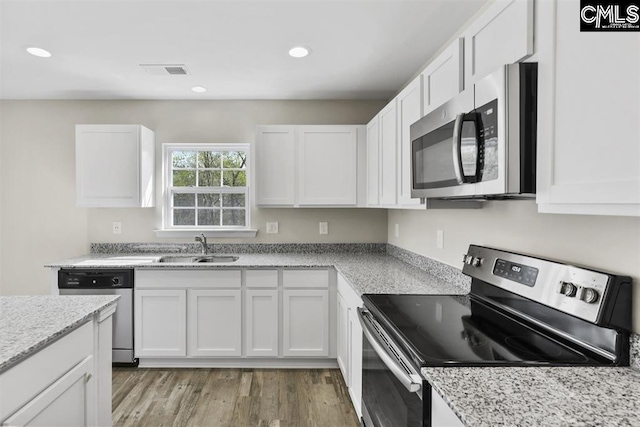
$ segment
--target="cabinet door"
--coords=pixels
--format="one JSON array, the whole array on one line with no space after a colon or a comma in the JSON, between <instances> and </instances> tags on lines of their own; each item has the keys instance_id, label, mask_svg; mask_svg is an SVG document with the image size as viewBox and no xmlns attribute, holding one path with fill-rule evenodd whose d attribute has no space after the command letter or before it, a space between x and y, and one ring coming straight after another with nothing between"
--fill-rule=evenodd
<instances>
[{"instance_id":1,"label":"cabinet door","mask_svg":"<svg viewBox=\"0 0 640 427\"><path fill-rule=\"evenodd\" d=\"M533 54L533 32L534 0L498 0L474 21L464 33L465 59L465 88L504 65L518 62ZM574 20L577 25L579 21L579 13Z\"/></svg>"},{"instance_id":2,"label":"cabinet door","mask_svg":"<svg viewBox=\"0 0 640 427\"><path fill-rule=\"evenodd\" d=\"M367 184L367 206L379 206L379 171L380 167L379 126L379 116L377 115L367 124L367 148L366 152L367 158L367 172L366 176Z\"/></svg>"},{"instance_id":3,"label":"cabinet door","mask_svg":"<svg viewBox=\"0 0 640 427\"><path fill-rule=\"evenodd\" d=\"M293 206L295 191L295 126L266 126L258 128L255 153L256 177L256 204L270 206Z\"/></svg>"},{"instance_id":4,"label":"cabinet door","mask_svg":"<svg viewBox=\"0 0 640 427\"><path fill-rule=\"evenodd\" d=\"M380 205L392 206L396 205L397 201L396 195L397 189L397 118L396 101L394 98L379 114L380 150L380 197L379 199Z\"/></svg>"},{"instance_id":5,"label":"cabinet door","mask_svg":"<svg viewBox=\"0 0 640 427\"><path fill-rule=\"evenodd\" d=\"M189 345L188 354L192 356L241 356L241 290L189 290L188 313L188 341Z\"/></svg>"},{"instance_id":6,"label":"cabinet door","mask_svg":"<svg viewBox=\"0 0 640 427\"><path fill-rule=\"evenodd\" d=\"M328 290L303 290L283 289L283 356L300 356L327 357L329 353L329 317Z\"/></svg>"},{"instance_id":7,"label":"cabinet door","mask_svg":"<svg viewBox=\"0 0 640 427\"><path fill-rule=\"evenodd\" d=\"M82 207L154 207L153 171L154 167L154 133L141 125L76 125L76 204Z\"/></svg>"},{"instance_id":8,"label":"cabinet door","mask_svg":"<svg viewBox=\"0 0 640 427\"><path fill-rule=\"evenodd\" d=\"M349 309L341 295L338 292L337 297L337 361L347 387L349 387L351 378L349 366Z\"/></svg>"},{"instance_id":9,"label":"cabinet door","mask_svg":"<svg viewBox=\"0 0 640 427\"><path fill-rule=\"evenodd\" d=\"M427 114L448 101L464 89L464 38L458 38L425 68L421 75L423 80L423 100L424 110L423 115Z\"/></svg>"},{"instance_id":10,"label":"cabinet door","mask_svg":"<svg viewBox=\"0 0 640 427\"><path fill-rule=\"evenodd\" d=\"M434 390L432 390L431 405L431 417L432 425L440 427L464 427L464 425L440 395Z\"/></svg>"},{"instance_id":11,"label":"cabinet door","mask_svg":"<svg viewBox=\"0 0 640 427\"><path fill-rule=\"evenodd\" d=\"M186 290L137 290L134 294L135 304L134 308L135 326L135 335L134 339L135 357L180 356L186 356Z\"/></svg>"},{"instance_id":12,"label":"cabinet door","mask_svg":"<svg viewBox=\"0 0 640 427\"><path fill-rule=\"evenodd\" d=\"M279 335L278 314L278 289L267 290L247 289L245 295L246 337L246 356L278 356L278 339Z\"/></svg>"},{"instance_id":13,"label":"cabinet door","mask_svg":"<svg viewBox=\"0 0 640 427\"><path fill-rule=\"evenodd\" d=\"M96 410L92 394L95 386L95 380L92 380L93 364L93 357L89 356L81 362L19 410L12 416L3 422L2 425L15 426L77 426L90 425L94 423L92 416Z\"/></svg>"},{"instance_id":14,"label":"cabinet door","mask_svg":"<svg viewBox=\"0 0 640 427\"><path fill-rule=\"evenodd\" d=\"M348 329L349 333L348 337L350 370L349 391L355 410L359 417L362 415L361 409L362 393L362 341L363 337L362 328L358 318L357 310L357 306L350 306L348 312Z\"/></svg>"},{"instance_id":15,"label":"cabinet door","mask_svg":"<svg viewBox=\"0 0 640 427\"><path fill-rule=\"evenodd\" d=\"M580 32L578 17L573 25L566 25L570 20L580 16L580 2L576 0L557 1L539 4L539 45L538 166L537 204L540 212L586 214L640 216L640 104L638 96L640 92L640 35L632 32Z\"/></svg>"},{"instance_id":16,"label":"cabinet door","mask_svg":"<svg viewBox=\"0 0 640 427\"><path fill-rule=\"evenodd\" d=\"M355 126L298 126L298 139L299 161L298 165L299 183L298 201L299 205L335 205L352 206L357 204L357 131Z\"/></svg>"},{"instance_id":17,"label":"cabinet door","mask_svg":"<svg viewBox=\"0 0 640 427\"><path fill-rule=\"evenodd\" d=\"M420 199L411 199L411 149L410 126L422 117L422 76L417 76L397 97L398 121L398 152L399 156L398 169L398 203L400 207L409 208L425 208L420 204Z\"/></svg>"}]
</instances>

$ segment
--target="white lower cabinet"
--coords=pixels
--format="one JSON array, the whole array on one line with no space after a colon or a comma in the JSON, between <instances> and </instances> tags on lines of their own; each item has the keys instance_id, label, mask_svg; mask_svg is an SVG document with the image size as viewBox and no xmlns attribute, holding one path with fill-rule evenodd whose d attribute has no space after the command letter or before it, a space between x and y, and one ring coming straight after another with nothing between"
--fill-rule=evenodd
<instances>
[{"instance_id":1,"label":"white lower cabinet","mask_svg":"<svg viewBox=\"0 0 640 427\"><path fill-rule=\"evenodd\" d=\"M247 289L245 295L246 338L245 343L247 356L269 356L274 357L278 356L278 339L279 335L278 308L278 289Z\"/></svg>"},{"instance_id":2,"label":"white lower cabinet","mask_svg":"<svg viewBox=\"0 0 640 427\"><path fill-rule=\"evenodd\" d=\"M111 401L112 397L111 360L112 315L117 307L111 305L95 315L85 323L44 347L33 351L30 355L0 374L0 426L107 426L112 424Z\"/></svg>"},{"instance_id":3,"label":"white lower cabinet","mask_svg":"<svg viewBox=\"0 0 640 427\"><path fill-rule=\"evenodd\" d=\"M134 352L136 357L179 356L186 356L186 332L187 328L186 315L186 290L155 290L136 290L134 311L135 325Z\"/></svg>"},{"instance_id":4,"label":"white lower cabinet","mask_svg":"<svg viewBox=\"0 0 640 427\"><path fill-rule=\"evenodd\" d=\"M241 309L242 305L241 298L241 291L236 289L232 290L198 290L188 290L187 312L188 316L188 355L193 356L240 356L242 348Z\"/></svg>"},{"instance_id":5,"label":"white lower cabinet","mask_svg":"<svg viewBox=\"0 0 640 427\"><path fill-rule=\"evenodd\" d=\"M283 289L283 356L304 356L325 357L329 356L329 290L293 289Z\"/></svg>"},{"instance_id":6,"label":"white lower cabinet","mask_svg":"<svg viewBox=\"0 0 640 427\"><path fill-rule=\"evenodd\" d=\"M215 358L225 358L227 363L238 364L245 357L257 357L270 358L266 364L277 365L280 358L309 358L327 359L335 357L335 344L331 342L331 328L335 328L335 320L331 319L330 304L335 304L335 287L330 288L330 269L302 269L192 270L140 269L135 271L135 356L141 359L141 365L150 367L169 366L216 366Z\"/></svg>"},{"instance_id":7,"label":"white lower cabinet","mask_svg":"<svg viewBox=\"0 0 640 427\"><path fill-rule=\"evenodd\" d=\"M338 363L341 370L351 398L354 408L359 419L362 415L361 409L362 391L362 330L358 316L357 309L362 306L362 301L360 297L350 286L342 276L338 275L337 283L338 319L337 329L338 345Z\"/></svg>"},{"instance_id":8,"label":"white lower cabinet","mask_svg":"<svg viewBox=\"0 0 640 427\"><path fill-rule=\"evenodd\" d=\"M7 420L1 425L14 426L80 426L88 424L90 409L91 392L89 383L93 370L93 357L89 356L41 393L28 404Z\"/></svg>"}]
</instances>

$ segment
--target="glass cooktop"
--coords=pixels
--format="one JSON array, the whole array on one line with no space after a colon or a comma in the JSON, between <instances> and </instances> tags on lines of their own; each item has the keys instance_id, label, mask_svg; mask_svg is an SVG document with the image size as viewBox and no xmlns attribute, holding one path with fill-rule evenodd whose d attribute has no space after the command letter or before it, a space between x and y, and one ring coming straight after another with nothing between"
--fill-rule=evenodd
<instances>
[{"instance_id":1,"label":"glass cooktop","mask_svg":"<svg viewBox=\"0 0 640 427\"><path fill-rule=\"evenodd\" d=\"M407 349L408 354L418 366L446 366L450 365L471 366L578 365L599 365L607 361L594 354L586 354L496 310L469 296L445 295L400 295L368 294L363 296L364 304L401 346Z\"/></svg>"}]
</instances>

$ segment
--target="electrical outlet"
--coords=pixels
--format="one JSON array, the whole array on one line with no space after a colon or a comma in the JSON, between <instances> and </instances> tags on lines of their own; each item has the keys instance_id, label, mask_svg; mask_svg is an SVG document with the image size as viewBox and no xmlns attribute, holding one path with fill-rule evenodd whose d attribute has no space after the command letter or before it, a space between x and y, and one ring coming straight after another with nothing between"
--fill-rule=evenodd
<instances>
[{"instance_id":1,"label":"electrical outlet","mask_svg":"<svg viewBox=\"0 0 640 427\"><path fill-rule=\"evenodd\" d=\"M113 234L121 234L122 230L122 227L121 222L113 222L112 225L112 230Z\"/></svg>"},{"instance_id":2,"label":"electrical outlet","mask_svg":"<svg viewBox=\"0 0 640 427\"><path fill-rule=\"evenodd\" d=\"M443 249L444 245L444 235L443 230L437 230L437 248L442 249Z\"/></svg>"},{"instance_id":3,"label":"electrical outlet","mask_svg":"<svg viewBox=\"0 0 640 427\"><path fill-rule=\"evenodd\" d=\"M269 234L278 234L278 222L267 222L266 225L266 233Z\"/></svg>"},{"instance_id":4,"label":"electrical outlet","mask_svg":"<svg viewBox=\"0 0 640 427\"><path fill-rule=\"evenodd\" d=\"M395 237L399 237L400 235L400 229L399 224L396 223L395 225L395 229L394 233Z\"/></svg>"},{"instance_id":5,"label":"electrical outlet","mask_svg":"<svg viewBox=\"0 0 640 427\"><path fill-rule=\"evenodd\" d=\"M319 234L323 235L327 235L328 233L328 222L319 222Z\"/></svg>"}]
</instances>

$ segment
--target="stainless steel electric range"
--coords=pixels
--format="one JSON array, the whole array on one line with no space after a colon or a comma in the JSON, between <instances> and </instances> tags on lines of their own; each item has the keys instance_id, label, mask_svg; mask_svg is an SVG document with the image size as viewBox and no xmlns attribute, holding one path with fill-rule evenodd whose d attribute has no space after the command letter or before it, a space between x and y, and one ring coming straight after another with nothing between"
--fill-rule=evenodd
<instances>
[{"instance_id":1,"label":"stainless steel electric range","mask_svg":"<svg viewBox=\"0 0 640 427\"><path fill-rule=\"evenodd\" d=\"M359 313L364 332L363 349L363 419L367 427L437 426L431 415L431 388L419 372L423 366L587 366L629 365L629 332L631 328L631 278L539 258L475 245L471 245L463 260L463 272L472 278L471 291L468 295L401 295L367 294L363 296L364 307Z\"/></svg>"}]
</instances>

